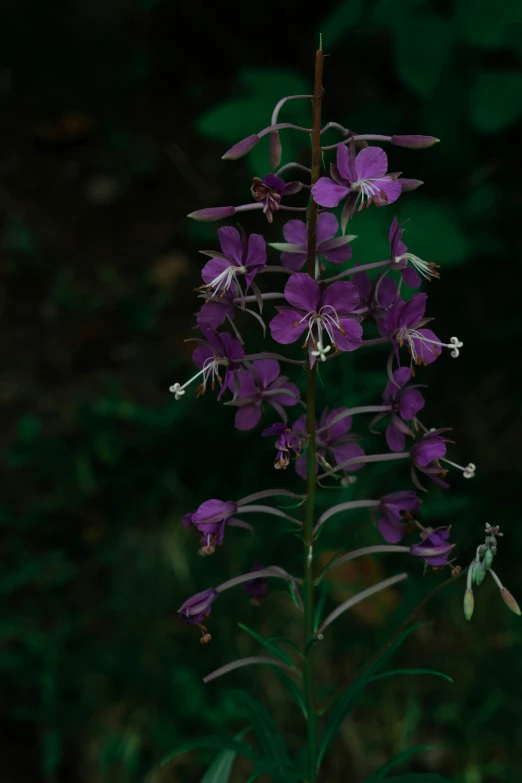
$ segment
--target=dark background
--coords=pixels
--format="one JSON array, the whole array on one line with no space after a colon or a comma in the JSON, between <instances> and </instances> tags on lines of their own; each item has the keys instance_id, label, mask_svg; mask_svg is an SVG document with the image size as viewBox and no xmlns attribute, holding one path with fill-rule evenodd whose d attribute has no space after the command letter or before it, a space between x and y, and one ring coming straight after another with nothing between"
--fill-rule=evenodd
<instances>
[{"instance_id":1,"label":"dark background","mask_svg":"<svg viewBox=\"0 0 522 783\"><path fill-rule=\"evenodd\" d=\"M2 783L134 783L143 780L165 754L191 736L245 725L229 687L251 687L254 669L203 687L202 675L239 655L257 654L257 645L236 627L239 620L270 636L283 632L298 639L299 621L289 600L277 590L256 610L239 589L226 594L212 613L212 644L202 647L194 630L179 623L174 612L187 596L250 568L253 559L296 567L300 545L269 520L255 519L256 539L236 530L212 559L197 557L197 537L181 527L181 515L209 497L232 499L275 483L300 488L293 471L273 477L271 445L254 433L233 432L233 411L190 394L176 404L167 387L191 373L189 344L201 259L198 248L215 246L215 225L192 224L184 215L200 207L246 203L251 176L267 173L265 144L237 164L220 161L225 148L269 123L272 106L281 96L310 90L318 32L325 37L325 114L362 133L430 133L443 141L429 151L389 150L390 168L427 183L391 209L370 210L358 219L353 257L368 262L385 258L387 228L393 215L411 218L407 238L412 251L441 265L442 280L429 286L429 311L441 336L458 335L465 345L457 362L446 355L422 373L428 403L423 416L429 426L453 426L455 461L476 463L478 476L470 483L452 471L450 492L430 492L424 515L429 525L452 524L458 562L466 566L488 520L505 531L495 568L514 595L522 599L520 502L521 464L520 315L522 70L522 7L517 0L428 0L322 2L311 12L294 0L276 4L213 3L200 0L3 0L0 30L1 241L2 425L1 719ZM324 779L359 781L393 755L416 743L437 745L410 762L410 770L437 770L459 783L494 783L522 779L522 625L504 606L491 579L481 587L471 624L462 615L463 580L441 591L418 615L435 621L408 641L394 663L439 669L454 677L453 685L430 677L387 679L370 687L353 718L347 721L324 770ZM407 586L343 617L317 657L319 677L326 686L344 682L441 578L416 568ZM321 404L376 403L385 380L385 353L375 351L368 357L342 358L321 390ZM275 712L293 749L303 740L300 717L270 672L258 671L253 689ZM378 560L338 573L329 601L395 572L395 561ZM409 486L407 473L368 466L349 497L365 497ZM331 525L324 548L377 541L365 517ZM151 781L198 781L213 754L181 755ZM306 160L306 147L285 136L285 160ZM290 108L283 117L306 123L305 104ZM247 780L249 768L238 763L233 781ZM259 327L253 322L244 329L259 344ZM266 228L254 213L248 227Z\"/></svg>"}]
</instances>

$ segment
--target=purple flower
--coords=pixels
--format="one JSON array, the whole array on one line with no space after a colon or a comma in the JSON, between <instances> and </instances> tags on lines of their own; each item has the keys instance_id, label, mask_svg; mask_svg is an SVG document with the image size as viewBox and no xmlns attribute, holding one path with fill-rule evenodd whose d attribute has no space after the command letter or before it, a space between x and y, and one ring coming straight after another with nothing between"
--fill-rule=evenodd
<instances>
[{"instance_id":1,"label":"purple flower","mask_svg":"<svg viewBox=\"0 0 522 783\"><path fill-rule=\"evenodd\" d=\"M440 528L423 535L422 541L410 547L410 552L415 556L422 558L427 564L434 566L441 566L447 564L448 560L448 556L454 546L448 542L450 531L448 528Z\"/></svg>"},{"instance_id":2,"label":"purple flower","mask_svg":"<svg viewBox=\"0 0 522 783\"><path fill-rule=\"evenodd\" d=\"M216 378L220 383L221 389L218 395L218 401L226 389L232 387L241 362L244 356L244 351L240 342L232 337L227 333L218 333L210 329L202 329L208 341L197 347L193 353L193 360L200 371L183 385L176 383L171 386L170 390L178 401L185 393L186 387L193 381L202 376L202 380L197 387L196 396L198 397L205 393L208 382L214 390ZM225 368L224 377L220 376L220 367Z\"/></svg>"},{"instance_id":3,"label":"purple flower","mask_svg":"<svg viewBox=\"0 0 522 783\"><path fill-rule=\"evenodd\" d=\"M275 446L277 450L276 457L274 461L274 467L279 470L287 468L290 462L292 456L298 457L300 453L299 439L284 423L277 423L262 431L262 437L276 436Z\"/></svg>"},{"instance_id":4,"label":"purple flower","mask_svg":"<svg viewBox=\"0 0 522 783\"><path fill-rule=\"evenodd\" d=\"M319 256L324 257L329 263L339 264L351 259L352 249L349 243L351 238L347 236L336 237L339 226L337 219L332 213L324 212L318 215L316 235L316 264ZM282 250L281 261L285 268L295 271L300 270L307 261L308 247L308 225L303 221L297 219L288 221L284 224L283 231L286 243L272 243L271 246L278 250Z\"/></svg>"},{"instance_id":5,"label":"purple flower","mask_svg":"<svg viewBox=\"0 0 522 783\"><path fill-rule=\"evenodd\" d=\"M356 156L354 145L338 144L337 149L337 165L331 166L331 177L321 177L312 188L312 195L317 204L326 207L335 207L347 196L349 197L343 214L344 224L358 210L373 204L380 206L392 203L398 199L401 193L401 186L394 175L387 174L387 155L380 147L369 146L359 151Z\"/></svg>"},{"instance_id":6,"label":"purple flower","mask_svg":"<svg viewBox=\"0 0 522 783\"><path fill-rule=\"evenodd\" d=\"M260 234L251 234L248 238L244 231L239 232L236 228L229 226L221 227L217 232L222 250L222 254L211 251L200 251L207 255L212 256L202 270L202 275L205 285L200 287L214 296L221 296L230 290L235 293L239 287L238 275L245 275L245 291L250 286L255 276L266 264L266 241Z\"/></svg>"},{"instance_id":7,"label":"purple flower","mask_svg":"<svg viewBox=\"0 0 522 783\"><path fill-rule=\"evenodd\" d=\"M346 416L338 421L333 422L346 408L338 408L329 412L327 408L322 413L318 429L327 428L316 435L316 473L320 466L327 469L332 467L331 462L336 465L353 458L364 456L364 451L358 444L352 442L360 436L353 434L348 434L352 424L352 416ZM306 414L297 419L292 428L299 441L306 438ZM296 462L296 473L306 480L307 474L307 464L306 455L302 455ZM348 473L363 468L363 463L349 465Z\"/></svg>"},{"instance_id":8,"label":"purple flower","mask_svg":"<svg viewBox=\"0 0 522 783\"><path fill-rule=\"evenodd\" d=\"M273 223L273 213L279 210L281 199L287 195L292 195L298 192L302 189L302 182L292 182L286 183L279 177L273 174L267 174L264 178L254 177L251 192L255 200L263 204L263 211L266 216L269 223Z\"/></svg>"},{"instance_id":9,"label":"purple flower","mask_svg":"<svg viewBox=\"0 0 522 783\"><path fill-rule=\"evenodd\" d=\"M201 546L203 554L212 554L217 546L223 544L225 525L232 517L237 510L237 504L232 501L224 502L217 499L209 499L200 505L196 511L185 514L182 520L185 527L193 526L197 529L201 536Z\"/></svg>"},{"instance_id":10,"label":"purple flower","mask_svg":"<svg viewBox=\"0 0 522 783\"><path fill-rule=\"evenodd\" d=\"M390 493L382 497L377 510L382 515L377 522L378 528L384 539L389 543L395 544L401 541L405 533L408 520L420 512L420 500L412 489L405 491L398 491Z\"/></svg>"},{"instance_id":11,"label":"purple flower","mask_svg":"<svg viewBox=\"0 0 522 783\"><path fill-rule=\"evenodd\" d=\"M366 272L358 272L353 275L353 282L357 286L362 305L366 306L368 314L376 321L383 320L387 312L395 301L397 297L397 286L394 280L384 274L380 274L373 282Z\"/></svg>"},{"instance_id":12,"label":"purple flower","mask_svg":"<svg viewBox=\"0 0 522 783\"><path fill-rule=\"evenodd\" d=\"M424 318L427 296L426 294L415 294L408 303L399 297L388 311L380 331L392 340L395 354L398 360L398 348L405 344L411 354L411 363L428 365L440 356L442 347L446 347L431 330L422 327L431 320ZM458 341L446 346L457 350L461 345Z\"/></svg>"},{"instance_id":13,"label":"purple flower","mask_svg":"<svg viewBox=\"0 0 522 783\"><path fill-rule=\"evenodd\" d=\"M243 583L243 588L245 592L251 599L251 603L259 606L261 599L265 598L268 593L269 587L269 577L262 577L260 578L250 580ZM265 570L266 567L255 561L252 567L252 573L258 571Z\"/></svg>"},{"instance_id":14,"label":"purple flower","mask_svg":"<svg viewBox=\"0 0 522 783\"><path fill-rule=\"evenodd\" d=\"M405 447L405 436L409 435L414 438L414 431L403 422L408 421L414 421L417 414L424 406L425 402L423 396L418 390L419 386L405 386L411 378L411 368L402 366L393 373L393 380L388 381L386 388L383 394L383 404L391 406L391 418L386 430L386 440L390 449L395 452L402 452ZM386 417L387 413L378 415L373 421L372 426L380 420Z\"/></svg>"},{"instance_id":15,"label":"purple flower","mask_svg":"<svg viewBox=\"0 0 522 783\"><path fill-rule=\"evenodd\" d=\"M212 603L216 600L219 594L216 590L210 588L196 594L183 603L178 612L178 616L187 623L197 625L201 625L201 623L209 617Z\"/></svg>"},{"instance_id":16,"label":"purple flower","mask_svg":"<svg viewBox=\"0 0 522 783\"><path fill-rule=\"evenodd\" d=\"M404 229L399 225L396 216L391 225L389 233L389 239L392 268L397 269L401 272L404 281L409 287L418 288L422 282L419 274L426 279L429 280L434 277L439 278L438 265L431 262L427 262L408 252L408 250L402 239ZM408 263L412 264L411 268Z\"/></svg>"},{"instance_id":17,"label":"purple flower","mask_svg":"<svg viewBox=\"0 0 522 783\"><path fill-rule=\"evenodd\" d=\"M415 475L415 468L425 474L442 487L447 488L449 485L441 479L447 472L440 464L439 460L444 458L447 449L446 444L452 441L442 436L441 433L448 430L439 429L425 434L411 447L410 454Z\"/></svg>"},{"instance_id":18,"label":"purple flower","mask_svg":"<svg viewBox=\"0 0 522 783\"><path fill-rule=\"evenodd\" d=\"M231 287L228 291L221 294L218 299L212 298L207 299L203 304L197 316L197 324L203 332L207 329L215 330L224 323L227 317L231 319L235 318L235 306L233 288Z\"/></svg>"},{"instance_id":19,"label":"purple flower","mask_svg":"<svg viewBox=\"0 0 522 783\"><path fill-rule=\"evenodd\" d=\"M287 377L280 374L280 364L275 360L268 359L254 361L238 374L239 387L237 392L237 396L233 404L239 408L236 414L235 427L241 430L251 430L260 422L263 402L270 404L286 423L286 415L284 409L280 406L294 406L300 399L299 389L293 384L289 382Z\"/></svg>"},{"instance_id":20,"label":"purple flower","mask_svg":"<svg viewBox=\"0 0 522 783\"><path fill-rule=\"evenodd\" d=\"M359 347L362 341L362 330L356 310L360 305L358 290L354 283L336 282L327 287L324 283L319 283L305 273L294 273L286 284L284 294L290 307L278 307L278 313L270 323L272 337L281 344L293 343L306 331L304 347L308 347L311 364L319 357L324 361L326 353L333 347L335 351L352 351ZM324 346L326 336L332 345Z\"/></svg>"}]
</instances>

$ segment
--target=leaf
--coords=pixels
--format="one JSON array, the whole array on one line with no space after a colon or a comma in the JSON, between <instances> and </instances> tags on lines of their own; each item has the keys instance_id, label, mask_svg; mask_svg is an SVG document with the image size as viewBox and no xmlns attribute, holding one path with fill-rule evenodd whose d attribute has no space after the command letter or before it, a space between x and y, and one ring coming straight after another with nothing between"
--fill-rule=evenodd
<instances>
[{"instance_id":1,"label":"leaf","mask_svg":"<svg viewBox=\"0 0 522 783\"><path fill-rule=\"evenodd\" d=\"M273 762L275 768L280 773L273 778L288 780L283 768L292 768L291 761L282 738L278 733L277 727L271 715L263 705L244 691L234 691L233 696L245 708L249 720L254 730L264 757L268 760Z\"/></svg>"},{"instance_id":2,"label":"leaf","mask_svg":"<svg viewBox=\"0 0 522 783\"><path fill-rule=\"evenodd\" d=\"M487 133L496 133L515 123L522 114L522 75L518 70L510 69L499 69L494 71L479 74L470 94L469 109L472 122L478 130Z\"/></svg>"},{"instance_id":3,"label":"leaf","mask_svg":"<svg viewBox=\"0 0 522 783\"><path fill-rule=\"evenodd\" d=\"M306 720L307 718L307 708L301 691L299 687L285 672L280 669L276 669L275 672L279 678L283 681L291 693L294 699L299 706Z\"/></svg>"},{"instance_id":4,"label":"leaf","mask_svg":"<svg viewBox=\"0 0 522 783\"><path fill-rule=\"evenodd\" d=\"M419 196L414 202L399 206L399 220L409 218L404 227L403 240L407 246L409 251L429 262L440 264L442 276L447 268L461 264L469 258L472 250L472 245L467 233L463 231L454 210L443 204Z\"/></svg>"},{"instance_id":5,"label":"leaf","mask_svg":"<svg viewBox=\"0 0 522 783\"><path fill-rule=\"evenodd\" d=\"M372 682L392 676L399 675L430 675L439 677L453 683L453 680L450 676L435 670L419 668L406 668L404 669L397 669L382 673L371 678L368 682Z\"/></svg>"},{"instance_id":6,"label":"leaf","mask_svg":"<svg viewBox=\"0 0 522 783\"><path fill-rule=\"evenodd\" d=\"M235 751L229 750L223 750L214 760L203 776L200 783L228 783L234 761L235 761L237 754Z\"/></svg>"},{"instance_id":7,"label":"leaf","mask_svg":"<svg viewBox=\"0 0 522 783\"><path fill-rule=\"evenodd\" d=\"M511 40L511 34L513 30L513 26L522 21L522 5L519 0L495 0L495 12L491 13L492 6L490 0L459 0L455 6L455 16L456 26L461 38L467 42L486 49L501 48Z\"/></svg>"},{"instance_id":8,"label":"leaf","mask_svg":"<svg viewBox=\"0 0 522 783\"><path fill-rule=\"evenodd\" d=\"M355 681L349 684L345 690L338 696L332 708L329 716L325 724L319 747L318 758L318 769L330 743L336 735L345 719L357 702L363 689L366 685L391 655L406 639L412 633L426 623L420 623L406 628L395 638L389 644L383 653L371 663Z\"/></svg>"},{"instance_id":9,"label":"leaf","mask_svg":"<svg viewBox=\"0 0 522 783\"><path fill-rule=\"evenodd\" d=\"M435 12L423 11L417 14L409 13L405 18L405 23L396 26L395 31L394 50L397 73L405 85L419 95L424 96L428 95L434 91L450 61L452 50L452 27L450 22L441 15Z\"/></svg>"},{"instance_id":10,"label":"leaf","mask_svg":"<svg viewBox=\"0 0 522 783\"><path fill-rule=\"evenodd\" d=\"M405 750L393 757L371 776L366 783L376 783L379 781L383 780L388 771L402 763L418 753L435 748L437 746L429 745L419 745Z\"/></svg>"},{"instance_id":11,"label":"leaf","mask_svg":"<svg viewBox=\"0 0 522 783\"><path fill-rule=\"evenodd\" d=\"M289 666L294 667L292 660L277 646L270 640L266 639L250 628L242 623L238 623L238 626L253 637L257 641L271 652L282 661Z\"/></svg>"},{"instance_id":12,"label":"leaf","mask_svg":"<svg viewBox=\"0 0 522 783\"><path fill-rule=\"evenodd\" d=\"M233 751L239 755L244 757L257 764L262 760L258 753L252 746L228 737L222 737L218 735L208 735L208 736L196 738L181 745L173 751L161 761L160 766L165 766L172 758L188 751L205 748L210 749L228 750Z\"/></svg>"}]
</instances>

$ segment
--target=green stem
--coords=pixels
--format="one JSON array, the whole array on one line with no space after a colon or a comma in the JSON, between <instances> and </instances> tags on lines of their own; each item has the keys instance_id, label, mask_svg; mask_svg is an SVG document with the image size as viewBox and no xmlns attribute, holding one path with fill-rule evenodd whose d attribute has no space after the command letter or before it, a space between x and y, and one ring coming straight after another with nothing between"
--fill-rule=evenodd
<instances>
[{"instance_id":1,"label":"green stem","mask_svg":"<svg viewBox=\"0 0 522 783\"><path fill-rule=\"evenodd\" d=\"M303 588L304 610L304 636L305 642L313 634L314 610L313 536L315 517L316 467L315 425L316 389L316 367L311 367L308 360L306 369L307 379L307 395L306 399L307 417L307 496L305 522L303 531L305 544L304 551L304 580ZM314 697L312 655L313 644L307 650L304 668L304 688L308 719L307 729L308 745L308 783L315 783L317 764L317 716ZM322 47L316 52L313 110L311 184L313 185L321 175L321 108L322 96L323 52ZM307 273L315 279L317 206L311 197L308 208L308 242Z\"/></svg>"}]
</instances>

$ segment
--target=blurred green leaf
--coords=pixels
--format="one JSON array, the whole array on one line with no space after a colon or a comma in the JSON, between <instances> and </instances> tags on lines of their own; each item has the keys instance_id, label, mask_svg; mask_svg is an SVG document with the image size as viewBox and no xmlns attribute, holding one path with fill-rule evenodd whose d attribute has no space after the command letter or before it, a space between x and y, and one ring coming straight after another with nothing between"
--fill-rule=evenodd
<instances>
[{"instance_id":1,"label":"blurred green leaf","mask_svg":"<svg viewBox=\"0 0 522 783\"><path fill-rule=\"evenodd\" d=\"M161 761L160 766L165 766L173 758L183 753L206 748L210 749L229 750L252 761L257 764L263 761L252 746L228 737L224 737L217 735L211 735L204 737L196 738L181 745L170 753Z\"/></svg>"},{"instance_id":2,"label":"blurred green leaf","mask_svg":"<svg viewBox=\"0 0 522 783\"><path fill-rule=\"evenodd\" d=\"M494 13L490 0L455 0L455 16L456 26L461 38L467 42L489 49L500 47L509 42L514 25L522 24L522 3L518 0L495 0Z\"/></svg>"},{"instance_id":3,"label":"blurred green leaf","mask_svg":"<svg viewBox=\"0 0 522 783\"><path fill-rule=\"evenodd\" d=\"M279 647L269 640L267 640L256 632L251 629L247 626L241 623L237 623L239 627L251 636L259 643L269 650L283 662L290 666L294 666L293 662Z\"/></svg>"},{"instance_id":4,"label":"blurred green leaf","mask_svg":"<svg viewBox=\"0 0 522 783\"><path fill-rule=\"evenodd\" d=\"M427 261L439 264L441 275L449 267L463 263L468 257L472 248L470 240L466 232L461 228L458 215L452 208L443 203L432 201L419 196L415 201L411 201L406 205L400 204L400 222L406 218L403 240L411 252Z\"/></svg>"},{"instance_id":5,"label":"blurred green leaf","mask_svg":"<svg viewBox=\"0 0 522 783\"><path fill-rule=\"evenodd\" d=\"M472 88L470 96L470 116L475 127L480 131L487 133L496 133L511 125L519 119L522 114L522 72L512 69L499 69L494 71L486 72L479 74Z\"/></svg>"},{"instance_id":6,"label":"blurred green leaf","mask_svg":"<svg viewBox=\"0 0 522 783\"><path fill-rule=\"evenodd\" d=\"M364 0L343 0L337 7L322 20L318 28L318 33L322 33L323 43L323 47L326 53L333 51L339 43L341 43L346 35L358 20L362 12L364 5Z\"/></svg>"},{"instance_id":7,"label":"blurred green leaf","mask_svg":"<svg viewBox=\"0 0 522 783\"><path fill-rule=\"evenodd\" d=\"M200 783L228 783L234 762L237 755L236 751L230 750L223 750L214 760L203 776Z\"/></svg>"},{"instance_id":8,"label":"blurred green leaf","mask_svg":"<svg viewBox=\"0 0 522 783\"><path fill-rule=\"evenodd\" d=\"M385 778L386 783L451 783L448 779L434 773L411 773L400 776L396 776L388 778Z\"/></svg>"},{"instance_id":9,"label":"blurred green leaf","mask_svg":"<svg viewBox=\"0 0 522 783\"><path fill-rule=\"evenodd\" d=\"M402 24L396 26L394 38L394 50L397 72L404 84L418 94L424 96L429 95L437 86L451 58L453 43L453 34L450 22L441 15L435 12L424 12L416 14L412 12L406 15Z\"/></svg>"},{"instance_id":10,"label":"blurred green leaf","mask_svg":"<svg viewBox=\"0 0 522 783\"><path fill-rule=\"evenodd\" d=\"M434 670L418 668L404 668L388 671L377 675L369 679L368 682L372 682L389 677L400 675L408 675L412 676L423 675L430 675L442 678L453 684L453 680L450 676L438 671Z\"/></svg>"},{"instance_id":11,"label":"blurred green leaf","mask_svg":"<svg viewBox=\"0 0 522 783\"><path fill-rule=\"evenodd\" d=\"M421 745L412 747L405 750L398 754L381 767L377 772L368 779L367 783L375 783L384 779L385 775L396 766L406 761L413 756L424 751L436 748L436 746L430 745Z\"/></svg>"}]
</instances>

